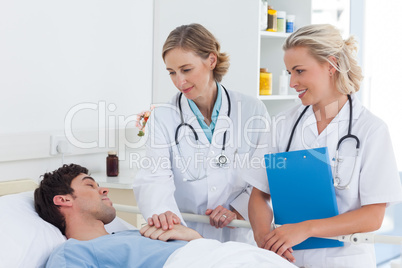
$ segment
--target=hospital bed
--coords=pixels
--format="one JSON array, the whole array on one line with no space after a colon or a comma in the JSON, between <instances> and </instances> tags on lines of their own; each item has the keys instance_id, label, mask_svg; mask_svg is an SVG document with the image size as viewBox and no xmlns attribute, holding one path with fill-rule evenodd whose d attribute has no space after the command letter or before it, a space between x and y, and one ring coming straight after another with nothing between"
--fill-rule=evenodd
<instances>
[{"instance_id":1,"label":"hospital bed","mask_svg":"<svg viewBox=\"0 0 402 268\"><path fill-rule=\"evenodd\" d=\"M47 259L54 248L63 243L66 239L56 227L42 220L34 210L33 191L37 186L35 182L28 179L0 183L0 268L19 267L44 267ZM224 267L221 258L231 259L233 263L226 263L227 267L237 267L233 264L250 264L253 260L257 262L264 261L264 267L295 267L272 252L256 248L252 249L245 244L233 242L227 243L212 242L207 239L199 239L191 242L186 246L174 253L167 261L167 267L185 267L190 264L196 268L195 260L199 260L199 267L210 267L219 264L215 267ZM354 235L332 238L353 243L382 243L401 244L402 237L383 236L371 234L354 234ZM106 226L107 232L114 232L136 228L118 217L114 221ZM209 222L209 217L184 213L183 216L186 221ZM137 207L115 204L117 210L133 213L140 213ZM250 227L249 222L236 220L230 225L237 227Z\"/></svg>"},{"instance_id":2,"label":"hospital bed","mask_svg":"<svg viewBox=\"0 0 402 268\"><path fill-rule=\"evenodd\" d=\"M354 233L356 234L338 236L336 237L327 237L328 239L332 239L350 243L354 244L365 243L382 243L389 244L402 245L402 237L396 236L379 235L372 233ZM210 223L209 216L191 214L189 213L182 213L183 219L186 221L208 223ZM137 214L141 213L138 207L118 204L114 204L115 208L120 211L129 212ZM242 220L234 220L227 226L246 228L252 228L249 222ZM276 227L280 227L277 224Z\"/></svg>"}]
</instances>

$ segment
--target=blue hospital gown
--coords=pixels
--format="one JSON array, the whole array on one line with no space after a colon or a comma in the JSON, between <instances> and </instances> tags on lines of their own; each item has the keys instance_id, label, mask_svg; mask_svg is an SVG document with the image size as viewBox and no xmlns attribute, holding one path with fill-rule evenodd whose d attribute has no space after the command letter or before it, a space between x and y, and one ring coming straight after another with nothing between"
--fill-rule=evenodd
<instances>
[{"instance_id":1,"label":"blue hospital gown","mask_svg":"<svg viewBox=\"0 0 402 268\"><path fill-rule=\"evenodd\" d=\"M89 241L80 241L73 239L68 240L53 251L45 267L55 267L59 268L64 267L117 267L162 267L168 258L175 250L184 246L187 242L178 240L166 242L151 239L141 236L138 230L129 230L99 237Z\"/></svg>"}]
</instances>

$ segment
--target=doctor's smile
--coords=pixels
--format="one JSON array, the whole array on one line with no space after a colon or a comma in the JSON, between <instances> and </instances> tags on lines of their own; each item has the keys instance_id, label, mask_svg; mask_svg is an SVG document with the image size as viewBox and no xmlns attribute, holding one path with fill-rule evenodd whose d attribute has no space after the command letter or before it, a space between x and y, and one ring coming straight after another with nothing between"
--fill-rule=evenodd
<instances>
[{"instance_id":1,"label":"doctor's smile","mask_svg":"<svg viewBox=\"0 0 402 268\"><path fill-rule=\"evenodd\" d=\"M302 98L308 89L304 89L306 90L296 91L300 94L298 95L300 99L301 98Z\"/></svg>"},{"instance_id":2,"label":"doctor's smile","mask_svg":"<svg viewBox=\"0 0 402 268\"><path fill-rule=\"evenodd\" d=\"M194 86L190 87L189 87L185 89L180 90L185 94L189 93L194 87Z\"/></svg>"}]
</instances>

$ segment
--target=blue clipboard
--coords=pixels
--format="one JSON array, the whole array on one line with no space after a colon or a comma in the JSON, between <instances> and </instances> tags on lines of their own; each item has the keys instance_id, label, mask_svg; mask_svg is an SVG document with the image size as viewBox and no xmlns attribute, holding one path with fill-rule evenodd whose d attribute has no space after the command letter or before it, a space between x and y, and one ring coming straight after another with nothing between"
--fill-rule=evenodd
<instances>
[{"instance_id":1,"label":"blue clipboard","mask_svg":"<svg viewBox=\"0 0 402 268\"><path fill-rule=\"evenodd\" d=\"M327 147L271 154L264 155L273 209L275 224L280 224L297 223L302 221L332 217L339 214L336 199ZM311 237L299 244L293 247L294 250L320 248L339 247L343 246L343 242L329 239Z\"/></svg>"}]
</instances>

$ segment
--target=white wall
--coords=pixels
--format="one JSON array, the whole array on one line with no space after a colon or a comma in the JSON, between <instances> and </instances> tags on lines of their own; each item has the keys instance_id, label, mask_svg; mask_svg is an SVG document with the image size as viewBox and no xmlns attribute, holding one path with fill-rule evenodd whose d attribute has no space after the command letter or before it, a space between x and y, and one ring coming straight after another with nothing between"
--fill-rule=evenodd
<instances>
[{"instance_id":1,"label":"white wall","mask_svg":"<svg viewBox=\"0 0 402 268\"><path fill-rule=\"evenodd\" d=\"M72 146L72 155L81 155L70 160L86 163L94 169L102 169L105 161L98 161L97 155L86 155L95 153L104 156L108 148L118 148L119 129L131 128L135 126L135 115L141 111L148 108L151 102L152 78L153 1L128 0L110 1L91 0L85 1L15 0L0 2L0 142L0 167L2 171L1 180L23 177L35 177L34 167L40 167L41 173L60 160L49 155L50 143L50 136L54 134L64 135L67 128L83 142L96 142L97 146L89 150ZM135 139L135 132L127 138Z\"/></svg>"}]
</instances>

